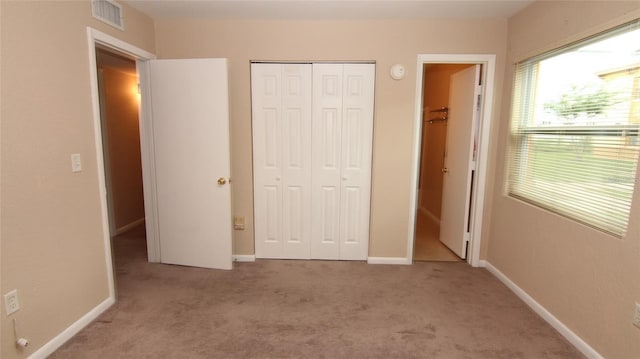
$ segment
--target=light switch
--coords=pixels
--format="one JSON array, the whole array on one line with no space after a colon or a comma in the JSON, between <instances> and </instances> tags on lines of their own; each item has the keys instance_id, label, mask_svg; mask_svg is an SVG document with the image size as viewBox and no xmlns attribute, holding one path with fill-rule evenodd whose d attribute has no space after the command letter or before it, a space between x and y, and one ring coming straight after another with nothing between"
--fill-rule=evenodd
<instances>
[{"instance_id":1,"label":"light switch","mask_svg":"<svg viewBox=\"0 0 640 359\"><path fill-rule=\"evenodd\" d=\"M71 157L71 162L72 172L78 172L82 171L82 167L81 156L80 154L72 154Z\"/></svg>"}]
</instances>

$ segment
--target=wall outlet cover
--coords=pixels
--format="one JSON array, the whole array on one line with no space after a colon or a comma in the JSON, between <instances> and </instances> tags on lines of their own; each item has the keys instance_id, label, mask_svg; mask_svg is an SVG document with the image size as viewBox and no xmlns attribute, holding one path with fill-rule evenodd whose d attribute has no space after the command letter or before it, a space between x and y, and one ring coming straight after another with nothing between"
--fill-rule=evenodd
<instances>
[{"instance_id":1,"label":"wall outlet cover","mask_svg":"<svg viewBox=\"0 0 640 359\"><path fill-rule=\"evenodd\" d=\"M20 307L18 299L18 293L16 289L14 289L4 295L5 307L7 315L8 316L12 314L20 309Z\"/></svg>"},{"instance_id":2,"label":"wall outlet cover","mask_svg":"<svg viewBox=\"0 0 640 359\"><path fill-rule=\"evenodd\" d=\"M234 219L234 229L237 230L244 230L245 228L245 217L243 216L235 216Z\"/></svg>"}]
</instances>

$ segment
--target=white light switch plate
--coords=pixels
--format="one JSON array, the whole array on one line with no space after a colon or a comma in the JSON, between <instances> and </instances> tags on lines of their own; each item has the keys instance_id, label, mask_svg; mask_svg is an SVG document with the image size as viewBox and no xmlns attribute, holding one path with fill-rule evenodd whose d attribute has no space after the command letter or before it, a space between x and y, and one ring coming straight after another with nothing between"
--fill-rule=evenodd
<instances>
[{"instance_id":1,"label":"white light switch plate","mask_svg":"<svg viewBox=\"0 0 640 359\"><path fill-rule=\"evenodd\" d=\"M72 154L71 156L71 160L72 172L78 172L82 171L82 167L81 156L80 154Z\"/></svg>"}]
</instances>

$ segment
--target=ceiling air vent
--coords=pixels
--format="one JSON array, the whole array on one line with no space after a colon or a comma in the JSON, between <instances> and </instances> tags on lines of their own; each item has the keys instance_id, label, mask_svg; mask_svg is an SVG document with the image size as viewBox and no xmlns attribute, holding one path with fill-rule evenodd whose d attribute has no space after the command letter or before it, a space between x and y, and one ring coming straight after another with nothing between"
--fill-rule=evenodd
<instances>
[{"instance_id":1,"label":"ceiling air vent","mask_svg":"<svg viewBox=\"0 0 640 359\"><path fill-rule=\"evenodd\" d=\"M109 0L92 0L92 12L94 17L121 30L124 30L122 12L122 6L113 1Z\"/></svg>"}]
</instances>

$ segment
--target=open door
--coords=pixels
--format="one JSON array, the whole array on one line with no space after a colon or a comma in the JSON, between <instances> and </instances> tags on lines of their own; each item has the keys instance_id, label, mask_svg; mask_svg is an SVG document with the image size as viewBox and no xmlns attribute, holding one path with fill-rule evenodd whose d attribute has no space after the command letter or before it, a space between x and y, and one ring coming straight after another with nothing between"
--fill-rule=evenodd
<instances>
[{"instance_id":1,"label":"open door","mask_svg":"<svg viewBox=\"0 0 640 359\"><path fill-rule=\"evenodd\" d=\"M480 79L480 65L475 65L452 75L450 84L449 115L447 130L447 141L443 173L443 191L440 230L440 240L457 255L461 258L466 259L467 244L469 240L471 196L475 163L474 153L477 142L476 128L478 123L479 97L481 92Z\"/></svg>"},{"instance_id":2,"label":"open door","mask_svg":"<svg viewBox=\"0 0 640 359\"><path fill-rule=\"evenodd\" d=\"M150 92L142 99L149 102L152 118L158 228L161 263L223 269L232 269L232 227L229 176L230 172L227 59L181 59L177 60L149 60L149 78Z\"/></svg>"}]
</instances>

